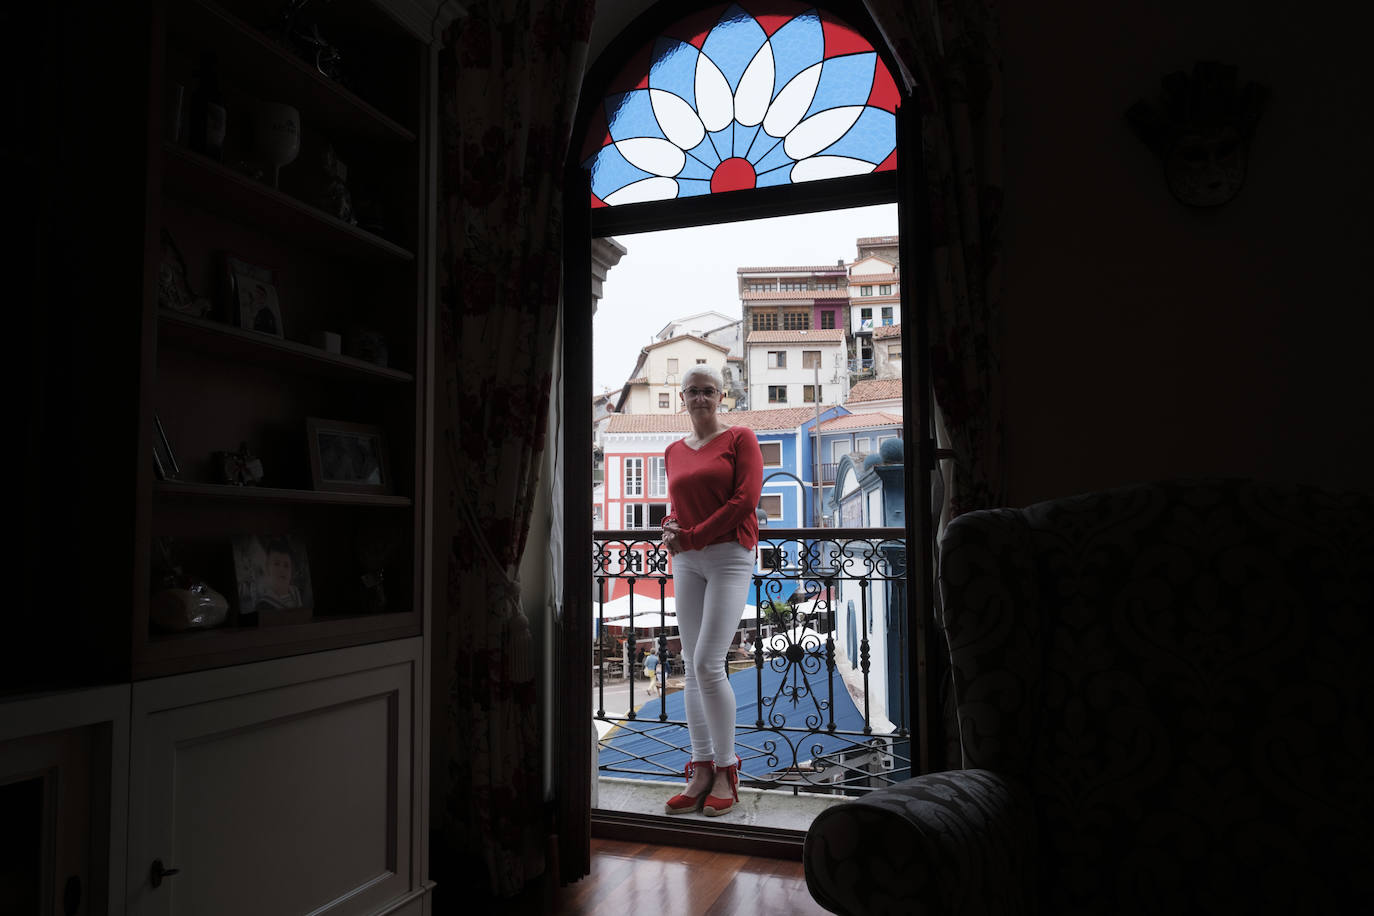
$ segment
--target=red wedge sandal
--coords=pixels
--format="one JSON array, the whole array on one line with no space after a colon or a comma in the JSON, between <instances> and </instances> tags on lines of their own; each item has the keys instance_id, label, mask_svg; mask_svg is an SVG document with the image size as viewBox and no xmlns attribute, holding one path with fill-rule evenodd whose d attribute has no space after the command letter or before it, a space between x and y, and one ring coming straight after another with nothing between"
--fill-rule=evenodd
<instances>
[{"instance_id":1,"label":"red wedge sandal","mask_svg":"<svg viewBox=\"0 0 1374 916\"><path fill-rule=\"evenodd\" d=\"M716 772L726 771L730 787L731 797L720 797L708 794L704 801L702 813L711 817L718 816L728 813L739 800L738 792L739 770L742 762L737 755L735 765L716 768Z\"/></svg>"},{"instance_id":2,"label":"red wedge sandal","mask_svg":"<svg viewBox=\"0 0 1374 916\"><path fill-rule=\"evenodd\" d=\"M709 794L709 787L707 791L695 796L691 796L684 793L677 794L668 800L665 805L665 814L672 815L700 812ZM684 768L684 773L689 786L697 767L705 767L714 775L714 764L710 761L691 761Z\"/></svg>"}]
</instances>

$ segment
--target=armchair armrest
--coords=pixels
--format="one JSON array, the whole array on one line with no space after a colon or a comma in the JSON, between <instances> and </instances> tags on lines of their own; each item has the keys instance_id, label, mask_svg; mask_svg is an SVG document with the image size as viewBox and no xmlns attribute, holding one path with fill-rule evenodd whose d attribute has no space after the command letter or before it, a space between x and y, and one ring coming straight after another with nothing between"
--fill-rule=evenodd
<instances>
[{"instance_id":1,"label":"armchair armrest","mask_svg":"<svg viewBox=\"0 0 1374 916\"><path fill-rule=\"evenodd\" d=\"M806 835L803 856L807 886L815 901L840 914L938 914L942 916L1017 916L1035 912L1037 899L1034 886L1034 813L1028 791L1007 777L993 771L972 769L927 774L881 789L856 800L829 808L816 817Z\"/></svg>"}]
</instances>

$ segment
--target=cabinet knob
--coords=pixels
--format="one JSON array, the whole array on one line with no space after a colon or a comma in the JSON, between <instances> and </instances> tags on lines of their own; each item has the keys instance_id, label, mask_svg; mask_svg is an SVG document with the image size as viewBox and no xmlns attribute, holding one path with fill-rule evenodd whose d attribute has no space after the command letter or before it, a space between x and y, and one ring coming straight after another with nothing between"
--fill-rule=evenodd
<instances>
[{"instance_id":1,"label":"cabinet knob","mask_svg":"<svg viewBox=\"0 0 1374 916\"><path fill-rule=\"evenodd\" d=\"M178 867L166 868L161 859L154 859L151 865L150 872L150 881L153 888L159 888L164 878L173 876L179 874L180 870Z\"/></svg>"}]
</instances>

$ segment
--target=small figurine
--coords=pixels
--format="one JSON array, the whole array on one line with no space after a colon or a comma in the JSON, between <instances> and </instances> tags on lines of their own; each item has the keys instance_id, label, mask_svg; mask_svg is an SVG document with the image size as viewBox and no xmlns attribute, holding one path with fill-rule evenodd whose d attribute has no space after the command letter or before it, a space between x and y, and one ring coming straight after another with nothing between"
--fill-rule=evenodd
<instances>
[{"instance_id":1,"label":"small figurine","mask_svg":"<svg viewBox=\"0 0 1374 916\"><path fill-rule=\"evenodd\" d=\"M246 442L242 442L237 452L220 450L213 453L214 463L220 475L220 482L236 486L255 486L263 479L263 469L261 461L250 453Z\"/></svg>"}]
</instances>

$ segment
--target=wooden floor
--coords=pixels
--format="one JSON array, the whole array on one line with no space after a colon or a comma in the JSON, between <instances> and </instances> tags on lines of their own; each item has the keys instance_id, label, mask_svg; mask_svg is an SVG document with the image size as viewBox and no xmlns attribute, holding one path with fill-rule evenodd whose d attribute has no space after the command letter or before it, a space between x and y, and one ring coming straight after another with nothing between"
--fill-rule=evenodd
<instances>
[{"instance_id":1,"label":"wooden floor","mask_svg":"<svg viewBox=\"0 0 1374 916\"><path fill-rule=\"evenodd\" d=\"M827 913L808 894L801 862L658 845L592 838L590 874L574 884L558 889L554 912L561 914L600 914L621 913L630 916L694 916L698 914L756 916L798 916Z\"/></svg>"}]
</instances>

